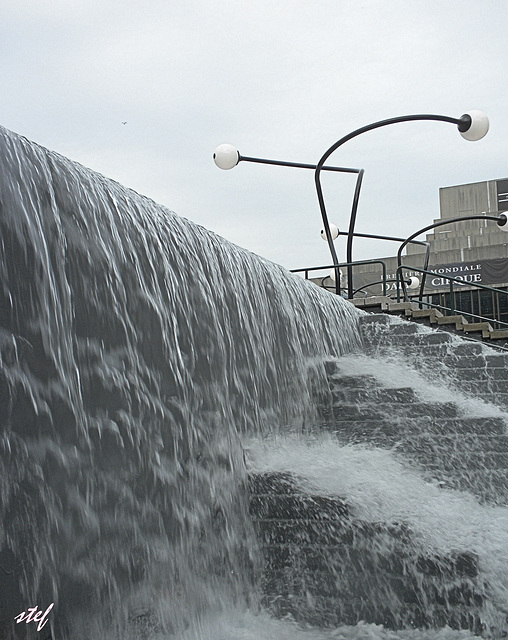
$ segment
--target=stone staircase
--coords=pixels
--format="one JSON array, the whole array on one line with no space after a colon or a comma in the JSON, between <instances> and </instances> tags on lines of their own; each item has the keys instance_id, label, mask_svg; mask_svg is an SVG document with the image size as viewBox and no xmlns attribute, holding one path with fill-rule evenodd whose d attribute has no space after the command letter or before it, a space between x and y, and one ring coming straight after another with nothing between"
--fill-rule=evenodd
<instances>
[{"instance_id":1,"label":"stone staircase","mask_svg":"<svg viewBox=\"0 0 508 640\"><path fill-rule=\"evenodd\" d=\"M377 296L364 298L357 298L348 301L358 308L371 312L379 311L385 313L402 315L406 318L432 325L466 335L473 336L478 339L497 345L508 348L508 329L493 329L493 323L487 321L479 322L470 322L462 315L445 315L437 309L420 309L418 304L411 302L396 302L389 297Z\"/></svg>"},{"instance_id":2,"label":"stone staircase","mask_svg":"<svg viewBox=\"0 0 508 640\"><path fill-rule=\"evenodd\" d=\"M264 574L261 582L262 604L277 617L290 617L300 623L320 627L332 627L357 624L361 621L394 629L438 627L448 626L458 629L469 629L479 634L483 629L482 609L487 599L488 586L479 574L476 557L472 552L443 555L419 553L411 528L402 522L368 522L356 517L345 499L306 494L298 487L298 478L286 473L264 473L250 476L250 510L264 554Z\"/></svg>"},{"instance_id":3,"label":"stone staircase","mask_svg":"<svg viewBox=\"0 0 508 640\"><path fill-rule=\"evenodd\" d=\"M369 355L384 358L398 354L403 357L405 362L419 370L429 378L437 380L439 384L449 384L466 394L493 404L504 410L508 410L508 351L494 349L480 342L461 338L444 330L426 328L415 322L402 320L382 313L371 313L362 317L360 321L361 333L366 351Z\"/></svg>"},{"instance_id":4,"label":"stone staircase","mask_svg":"<svg viewBox=\"0 0 508 640\"><path fill-rule=\"evenodd\" d=\"M318 429L331 433L340 444L381 448L421 475L422 480L442 489L466 492L482 505L508 506L508 442L507 427L508 395L508 355L497 352L480 343L463 340L446 331L426 328L413 322L381 313L363 315L359 322L365 352L325 363L329 388L316 390L319 412ZM298 476L279 472L250 475L250 510L264 554L265 568L261 587L263 604L277 617L290 615L299 622L324 627L363 622L381 624L393 629L448 626L480 633L487 629L496 638L508 632L505 614L495 624L485 622L490 586L478 567L478 559L473 551L430 554L419 547L410 525L403 521L370 522L360 518L345 496L322 496L301 489ZM396 383L375 368L381 363L409 368L441 393L437 400L413 384Z\"/></svg>"}]
</instances>

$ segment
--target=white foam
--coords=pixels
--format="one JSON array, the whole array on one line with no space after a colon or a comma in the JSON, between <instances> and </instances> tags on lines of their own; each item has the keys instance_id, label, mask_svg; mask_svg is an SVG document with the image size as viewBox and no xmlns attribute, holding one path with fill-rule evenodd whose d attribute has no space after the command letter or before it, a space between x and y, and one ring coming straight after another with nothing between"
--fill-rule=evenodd
<instances>
[{"instance_id":1,"label":"white foam","mask_svg":"<svg viewBox=\"0 0 508 640\"><path fill-rule=\"evenodd\" d=\"M456 640L474 638L474 634L466 630L459 631L453 630L448 627L437 630L415 630L393 631L386 629L381 625L369 624L362 622L352 626L341 625L334 629L301 628L291 619L276 620L272 618L265 612L256 613L233 610L229 613L215 616L205 619L198 625L175 637L175 640Z\"/></svg>"},{"instance_id":2,"label":"white foam","mask_svg":"<svg viewBox=\"0 0 508 640\"><path fill-rule=\"evenodd\" d=\"M508 573L508 508L480 504L474 496L468 492L445 490L423 479L418 472L403 464L388 450L351 445L344 446L328 434L311 437L284 436L248 442L250 467L255 472L279 471L290 472L299 477L303 489L315 494L337 496L345 499L359 519L375 522L405 522L410 528L418 544L429 553L472 552L478 555L482 572L488 575L497 593L496 600L507 603Z\"/></svg>"}]
</instances>

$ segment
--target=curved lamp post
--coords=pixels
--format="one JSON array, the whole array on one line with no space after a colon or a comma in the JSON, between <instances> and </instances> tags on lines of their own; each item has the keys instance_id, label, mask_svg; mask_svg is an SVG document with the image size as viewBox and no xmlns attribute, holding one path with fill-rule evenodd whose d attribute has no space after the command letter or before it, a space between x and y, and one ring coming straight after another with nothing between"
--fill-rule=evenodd
<instances>
[{"instance_id":1,"label":"curved lamp post","mask_svg":"<svg viewBox=\"0 0 508 640\"><path fill-rule=\"evenodd\" d=\"M321 213L326 230L328 230L327 216L320 176L321 171L330 155L346 142L366 132L386 126L403 122L428 120L448 122L457 126L460 133L466 140L475 141L484 137L489 130L489 122L487 116L481 111L473 110L457 118L440 115L425 114L401 116L372 123L351 132L332 145L323 155L317 164L315 171L315 183ZM347 263L352 263L352 245L359 198L363 175L363 169L358 174L350 220L346 252L346 259ZM348 297L353 298L352 266L348 266ZM327 238L333 258L334 253L332 235L327 232Z\"/></svg>"},{"instance_id":2,"label":"curved lamp post","mask_svg":"<svg viewBox=\"0 0 508 640\"><path fill-rule=\"evenodd\" d=\"M340 235L336 227L330 229L321 183L321 171L332 171L357 174L357 178L349 225L346 253L347 264L352 263L352 246L358 205L364 170L349 168L328 166L324 164L331 154L348 141L366 132L389 125L403 122L429 120L447 122L456 125L460 133L466 140L475 141L484 137L489 130L489 122L487 116L481 111L473 110L457 118L440 115L424 114L401 116L372 123L351 132L332 145L323 155L316 165L271 160L242 156L236 148L229 144L218 145L214 153L214 162L220 168L226 170L232 169L241 161L292 167L311 169L315 170L315 182L319 205L324 227L323 231L327 240L334 265L339 263L333 242L336 237ZM348 268L348 297L353 298L352 265ZM337 288L337 293L340 292L340 279L336 272Z\"/></svg>"},{"instance_id":3,"label":"curved lamp post","mask_svg":"<svg viewBox=\"0 0 508 640\"><path fill-rule=\"evenodd\" d=\"M413 242L416 237L432 229L457 222L473 220L495 220L499 228L508 233L508 216L503 213L497 216L480 214L469 216L464 216L442 220L421 229L414 233L402 242L397 253L397 265L398 269L397 273L400 274L399 270L402 265L402 251L408 244ZM427 273L422 273L422 277L420 285L420 294L419 299L422 300ZM402 277L400 279L405 301L408 300L406 285ZM426 262L427 266L424 266L424 270L427 270L428 264L428 259Z\"/></svg>"}]
</instances>

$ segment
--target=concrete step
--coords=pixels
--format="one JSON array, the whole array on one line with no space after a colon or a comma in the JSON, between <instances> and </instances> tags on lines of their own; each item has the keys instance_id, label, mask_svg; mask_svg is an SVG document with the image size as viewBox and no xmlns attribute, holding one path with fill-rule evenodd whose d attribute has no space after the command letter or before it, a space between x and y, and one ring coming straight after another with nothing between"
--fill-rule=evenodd
<instances>
[{"instance_id":1,"label":"concrete step","mask_svg":"<svg viewBox=\"0 0 508 640\"><path fill-rule=\"evenodd\" d=\"M488 342L493 346L499 345L499 348L508 348L508 329L493 329L493 322L470 322L463 315L444 316L438 309L420 309L418 303L402 302L397 303L389 299L378 298L372 308L377 316L377 308L386 315L397 315L421 324L429 326L436 324L444 330L452 331L458 334L462 332L478 335L480 340ZM370 310L368 298L355 305Z\"/></svg>"},{"instance_id":2,"label":"concrete step","mask_svg":"<svg viewBox=\"0 0 508 640\"><path fill-rule=\"evenodd\" d=\"M468 392L475 396L485 394L489 402L495 401L494 396L500 393L506 393L508 388L508 381L501 379L494 379L488 376L481 379L476 375L471 375L468 379L462 378L461 381L461 388L464 392L468 393ZM480 381L482 386L477 385Z\"/></svg>"},{"instance_id":3,"label":"concrete step","mask_svg":"<svg viewBox=\"0 0 508 640\"><path fill-rule=\"evenodd\" d=\"M494 355L478 353L474 354L456 353L452 350L442 361L449 366L463 368L490 369L508 369L508 355L501 354L499 355Z\"/></svg>"},{"instance_id":4,"label":"concrete step","mask_svg":"<svg viewBox=\"0 0 508 640\"><path fill-rule=\"evenodd\" d=\"M411 465L413 469L416 465L420 466L422 475L430 482L438 484L441 488L468 492L481 502L494 506L500 506L505 507L508 502L508 465L504 464L505 456L497 456L493 453L475 458L471 455L466 458L449 456L440 456L431 451L418 450L414 451L406 450L401 454Z\"/></svg>"},{"instance_id":5,"label":"concrete step","mask_svg":"<svg viewBox=\"0 0 508 640\"><path fill-rule=\"evenodd\" d=\"M363 442L371 442L375 446L390 447L400 440L401 436L412 437L416 434L423 434L437 438L458 436L462 437L477 438L479 446L484 447L489 444L488 440L498 437L504 437L507 432L507 424L502 417L464 417L446 418L438 417L430 418L425 416L423 423L421 417L399 419L389 416L390 417L371 420L357 420L345 418L336 422L331 429L342 441L350 443Z\"/></svg>"},{"instance_id":6,"label":"concrete step","mask_svg":"<svg viewBox=\"0 0 508 640\"><path fill-rule=\"evenodd\" d=\"M419 320L427 319L430 324L437 324L439 319L443 317L442 313L435 309L415 309L411 311L411 318L414 319L421 319Z\"/></svg>"},{"instance_id":7,"label":"concrete step","mask_svg":"<svg viewBox=\"0 0 508 640\"><path fill-rule=\"evenodd\" d=\"M449 490L466 491L472 494L481 502L494 506L499 506L505 508L508 503L508 468L502 468L484 469L481 473L477 472L468 473L466 468L461 474L447 468L442 468L438 461L434 468L427 466L424 472L429 479L429 481L438 482L441 488Z\"/></svg>"},{"instance_id":8,"label":"concrete step","mask_svg":"<svg viewBox=\"0 0 508 640\"><path fill-rule=\"evenodd\" d=\"M397 314L404 315L418 309L418 305L416 303L408 302L396 302L389 300L381 304L382 310L390 314Z\"/></svg>"},{"instance_id":9,"label":"concrete step","mask_svg":"<svg viewBox=\"0 0 508 640\"><path fill-rule=\"evenodd\" d=\"M477 381L478 383L482 383L490 381L502 381L508 379L508 370L500 367L480 367L476 368L467 366L467 361L463 366L459 366L455 369L454 361L452 360L447 364L443 362L450 370L450 376L454 376L458 384L466 380L470 381ZM481 386L479 386L477 390L481 391Z\"/></svg>"},{"instance_id":10,"label":"concrete step","mask_svg":"<svg viewBox=\"0 0 508 640\"><path fill-rule=\"evenodd\" d=\"M337 384L339 389L342 388L355 389L374 388L379 386L379 382L374 376L368 375L342 375L339 369L329 379L329 383L332 390Z\"/></svg>"},{"instance_id":11,"label":"concrete step","mask_svg":"<svg viewBox=\"0 0 508 640\"><path fill-rule=\"evenodd\" d=\"M474 341L467 341L457 342L453 336L443 332L444 337L425 339L420 339L421 334L410 331L415 325L408 324L411 329L405 329L394 339L389 335L381 334L374 337L362 332L362 336L366 347L370 353L378 353L398 351L406 358L426 362L436 360L442 363L446 360L447 366L455 366L455 362L460 363L460 368L472 368L467 366L467 359L476 357L480 359L471 360L476 366L494 368L508 367L508 354L491 354L485 353L485 348L481 343ZM344 374L341 364L337 360L326 362L326 370L329 377L333 379Z\"/></svg>"},{"instance_id":12,"label":"concrete step","mask_svg":"<svg viewBox=\"0 0 508 640\"><path fill-rule=\"evenodd\" d=\"M483 338L490 338L491 334L494 330L491 324L487 322L479 322L477 323L471 323L464 325L463 329L464 333L480 332Z\"/></svg>"},{"instance_id":13,"label":"concrete step","mask_svg":"<svg viewBox=\"0 0 508 640\"><path fill-rule=\"evenodd\" d=\"M508 329L499 329L495 330L491 330L489 338L495 340L504 340L502 341L508 340Z\"/></svg>"},{"instance_id":14,"label":"concrete step","mask_svg":"<svg viewBox=\"0 0 508 640\"><path fill-rule=\"evenodd\" d=\"M378 609L373 618L366 598L351 598L345 603L334 597L313 597L310 605L308 596L296 596L292 594L288 596L266 595L262 598L262 605L269 609L274 617L290 619L307 626L331 628L346 625L356 625L359 620L371 621L388 629L411 629L432 627L437 624L455 629L466 629L475 634L481 634L484 626L481 614L472 610L469 605L459 604L451 607L447 604L432 604L432 616L423 604L414 604L420 597L417 591L407 590L402 582L399 588L401 602L411 597L412 603L407 605L401 613L393 614L388 604ZM447 597L441 597L441 602L447 602ZM390 581L395 584L395 578Z\"/></svg>"},{"instance_id":15,"label":"concrete step","mask_svg":"<svg viewBox=\"0 0 508 640\"><path fill-rule=\"evenodd\" d=\"M396 418L405 417L419 417L423 416L427 418L454 418L458 416L458 409L457 405L451 402L443 402L439 403L427 402L414 402L409 405L404 403L389 403L387 402L382 404L382 410L379 404L335 403L333 407L329 408L321 408L329 413L321 416L328 419L327 424L332 420L332 424L338 421L349 420L379 420L381 410L384 415L392 416Z\"/></svg>"},{"instance_id":16,"label":"concrete step","mask_svg":"<svg viewBox=\"0 0 508 640\"><path fill-rule=\"evenodd\" d=\"M390 346L400 346L409 345L419 349L423 348L429 345L444 344L453 344L454 340L453 336L447 332L435 331L427 333L414 332L402 332L393 331L379 332L373 335L366 331L362 331L362 337L367 344L376 344L383 347Z\"/></svg>"},{"instance_id":17,"label":"concrete step","mask_svg":"<svg viewBox=\"0 0 508 640\"><path fill-rule=\"evenodd\" d=\"M444 331L423 329L414 323L406 321L388 323L384 319L379 326L373 320L359 323L366 351L378 357L385 355L400 355L407 365L411 365L436 379L443 375L450 387L456 386L462 393L496 405L503 409L508 408L507 394L508 390L508 353L492 351L478 341L459 339ZM350 409L346 408L346 416L354 417ZM347 396L342 393L342 399L347 401Z\"/></svg>"},{"instance_id":18,"label":"concrete step","mask_svg":"<svg viewBox=\"0 0 508 640\"><path fill-rule=\"evenodd\" d=\"M363 342L368 352L373 353L381 353L396 350L400 351L402 355L411 357L416 360L416 349L418 349L418 358L425 362L427 358L447 356L452 358L456 355L479 355L483 353L484 349L480 341L470 340L459 342L447 331L422 331L417 323L407 322L392 325L383 321L379 326L373 321L371 322L360 322L360 326ZM508 352L499 351L496 355L485 354L488 364L503 367L508 366ZM471 336L486 329L483 322L475 325L467 325L473 329Z\"/></svg>"},{"instance_id":19,"label":"concrete step","mask_svg":"<svg viewBox=\"0 0 508 640\"><path fill-rule=\"evenodd\" d=\"M261 584L262 602L276 616L290 615L297 621L324 626L358 623L359 619L393 628L434 624L439 613L441 624L480 632L488 588L473 554L465 552L460 560L452 554L446 557L422 557L415 546L410 529L402 522L362 522L344 496L317 496L304 493L298 478L290 474L261 474L248 480L251 491L250 513L265 557L265 573ZM491 506L508 506L508 431L505 416L471 416L456 402L423 402L410 386L383 387L381 379L370 374L352 375L339 359L327 362L328 388L319 398L317 430L331 431L341 444L386 449L401 463L420 474L423 479L443 489L467 492ZM365 345L373 353L399 353L430 376L444 375L447 385L453 377L459 390L508 408L508 354L496 354L478 342L459 340L446 331L422 329L415 321L402 322L381 313L360 318L360 327ZM481 326L474 333L489 331ZM463 323L456 318L450 325ZM404 313L415 309L401 308ZM434 316L437 326L441 318Z\"/></svg>"},{"instance_id":20,"label":"concrete step","mask_svg":"<svg viewBox=\"0 0 508 640\"><path fill-rule=\"evenodd\" d=\"M400 450L403 455L417 456L423 461L432 464L431 460L437 461L443 471L447 469L469 473L474 469L503 469L508 467L508 438L507 434L492 436L485 436L481 437L475 434L442 434L438 437L429 433L407 434L401 437L394 450Z\"/></svg>"},{"instance_id":21,"label":"concrete step","mask_svg":"<svg viewBox=\"0 0 508 640\"><path fill-rule=\"evenodd\" d=\"M299 480L296 475L288 472L266 472L262 473L251 473L248 477L248 487L250 495L271 495L275 494L286 495L300 493Z\"/></svg>"},{"instance_id":22,"label":"concrete step","mask_svg":"<svg viewBox=\"0 0 508 640\"><path fill-rule=\"evenodd\" d=\"M280 521L288 519L310 520L317 521L330 520L334 521L348 515L349 511L345 501L324 496L312 496L296 494L290 495L283 495L255 495L250 498L250 514L262 519L276 519Z\"/></svg>"},{"instance_id":23,"label":"concrete step","mask_svg":"<svg viewBox=\"0 0 508 640\"><path fill-rule=\"evenodd\" d=\"M369 308L367 309L376 308L380 308L389 301L389 298L382 296L369 296L371 297L359 298L355 298L348 301L358 308Z\"/></svg>"},{"instance_id":24,"label":"concrete step","mask_svg":"<svg viewBox=\"0 0 508 640\"><path fill-rule=\"evenodd\" d=\"M331 389L334 405L340 402L351 403L360 403L363 405L375 403L379 411L379 403L396 404L404 404L411 405L419 401L413 388L386 388L382 387L374 388L370 386L367 388L337 388L335 387Z\"/></svg>"},{"instance_id":25,"label":"concrete step","mask_svg":"<svg viewBox=\"0 0 508 640\"><path fill-rule=\"evenodd\" d=\"M391 336L411 335L420 334L420 326L416 323L408 322L403 323L387 325L383 325L382 331Z\"/></svg>"},{"instance_id":26,"label":"concrete step","mask_svg":"<svg viewBox=\"0 0 508 640\"><path fill-rule=\"evenodd\" d=\"M457 355L463 355L478 354L484 351L482 344L478 342L468 341L464 340L454 345L453 353Z\"/></svg>"},{"instance_id":27,"label":"concrete step","mask_svg":"<svg viewBox=\"0 0 508 640\"><path fill-rule=\"evenodd\" d=\"M437 322L438 326L444 328L448 325L453 325L457 331L463 330L464 325L468 324L468 321L461 315L456 315L446 316L442 315L442 316L438 318Z\"/></svg>"},{"instance_id":28,"label":"concrete step","mask_svg":"<svg viewBox=\"0 0 508 640\"><path fill-rule=\"evenodd\" d=\"M392 319L387 314L383 313L369 313L359 318L359 325L367 325L371 324L376 325L392 325Z\"/></svg>"},{"instance_id":29,"label":"concrete step","mask_svg":"<svg viewBox=\"0 0 508 640\"><path fill-rule=\"evenodd\" d=\"M494 403L504 409L508 408L508 392L492 392L487 390L483 390L479 392L475 392L475 397L482 399L486 402ZM506 385L505 388L506 391Z\"/></svg>"},{"instance_id":30,"label":"concrete step","mask_svg":"<svg viewBox=\"0 0 508 640\"><path fill-rule=\"evenodd\" d=\"M504 353L502 354L489 354L485 355L485 359L488 367L501 367L505 368L508 367L508 353Z\"/></svg>"},{"instance_id":31,"label":"concrete step","mask_svg":"<svg viewBox=\"0 0 508 640\"><path fill-rule=\"evenodd\" d=\"M399 354L404 357L406 362L421 362L424 366L421 368L426 368L428 363L432 365L436 362L441 362L444 357L459 353L456 348L459 346L452 342L445 342L438 344L433 344L419 345L417 349L409 342L403 344L395 345L390 343L383 345L370 344L365 341L367 346L372 354ZM477 355L476 351L472 350L470 355ZM476 343L470 343L473 348ZM477 344L480 348L482 344Z\"/></svg>"}]
</instances>

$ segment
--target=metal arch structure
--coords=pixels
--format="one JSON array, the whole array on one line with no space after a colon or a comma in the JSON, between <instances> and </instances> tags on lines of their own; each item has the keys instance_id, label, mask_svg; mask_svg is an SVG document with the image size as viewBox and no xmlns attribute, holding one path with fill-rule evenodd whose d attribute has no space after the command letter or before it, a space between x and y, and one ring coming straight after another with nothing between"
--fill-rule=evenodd
<instances>
[{"instance_id":1,"label":"metal arch structure","mask_svg":"<svg viewBox=\"0 0 508 640\"><path fill-rule=\"evenodd\" d=\"M231 169L241 161L273 165L310 169L314 169L316 190L326 238L334 265L336 278L336 293L340 293L339 264L328 219L321 182L321 172L325 170L347 173L356 173L357 177L351 212L347 237L346 257L348 266L348 298L352 298L354 293L352 279L352 250L353 238L359 235L355 233L355 227L360 193L364 174L364 170L344 167L337 167L325 165L326 160L341 146L350 140L364 133L393 124L414 121L437 121L455 124L463 137L472 141L481 139L487 132L489 127L488 118L481 111L472 111L457 118L443 115L429 114L419 114L400 116L378 121L364 126L351 132L340 139L325 152L316 165L273 160L243 156L230 145L222 145L216 149L216 153L221 148L221 157L220 162L214 152L214 160L221 169ZM426 264L425 269L428 265L429 251L427 246ZM360 234L364 237L370 237L365 234ZM338 232L341 236L346 234Z\"/></svg>"},{"instance_id":2,"label":"metal arch structure","mask_svg":"<svg viewBox=\"0 0 508 640\"><path fill-rule=\"evenodd\" d=\"M319 206L332 258L336 264L337 259L332 237L329 228L328 219L321 182L321 172L324 168L326 160L340 147L350 140L364 133L383 127L394 124L412 121L440 121L455 124L461 133L465 132L471 127L472 119L470 115L466 114L458 118L443 115L425 114L417 114L396 117L372 123L355 130L340 139L329 148L320 159L316 166L315 173L315 182ZM346 263L352 263L352 247L359 199L364 171L360 170L358 174L350 218L349 225L346 252ZM353 298L353 289L352 266L348 266L348 298Z\"/></svg>"},{"instance_id":3,"label":"metal arch structure","mask_svg":"<svg viewBox=\"0 0 508 640\"><path fill-rule=\"evenodd\" d=\"M405 282L401 276L399 279L400 273L400 268L402 265L402 251L409 243L413 243L418 236L435 228L459 222L473 220L491 220L496 222L500 228L508 224L508 219L506 214L503 213L497 216L481 214L451 218L445 220L441 220L425 227L417 231L403 241L398 249L397 256L398 281L400 281L403 292L404 300L408 300L407 290ZM425 283L427 274L424 272L421 279L419 300L422 301ZM428 259L424 268L425 272L428 267Z\"/></svg>"}]
</instances>

